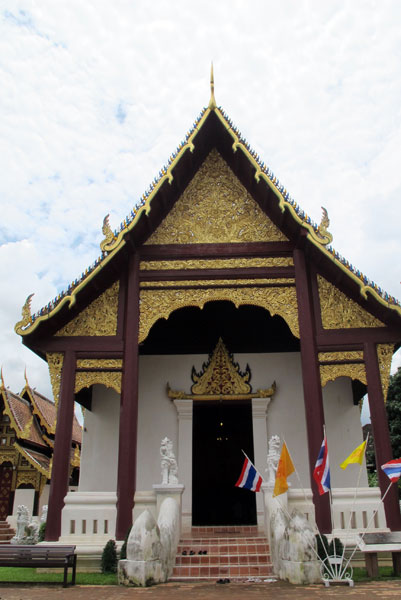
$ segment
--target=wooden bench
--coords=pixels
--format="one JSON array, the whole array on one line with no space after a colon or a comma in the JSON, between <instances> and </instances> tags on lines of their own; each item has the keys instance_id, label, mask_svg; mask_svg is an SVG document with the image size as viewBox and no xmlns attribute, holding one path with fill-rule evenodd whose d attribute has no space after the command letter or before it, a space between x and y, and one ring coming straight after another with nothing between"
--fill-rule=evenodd
<instances>
[{"instance_id":1,"label":"wooden bench","mask_svg":"<svg viewBox=\"0 0 401 600\"><path fill-rule=\"evenodd\" d=\"M365 561L367 573L369 577L378 577L379 573L378 562L378 553L383 552L391 552L392 554L393 567L395 575L401 575L401 532L390 532L388 533L371 533L365 534L358 544L359 548L365 555Z\"/></svg>"},{"instance_id":2,"label":"wooden bench","mask_svg":"<svg viewBox=\"0 0 401 600\"><path fill-rule=\"evenodd\" d=\"M56 545L52 546L40 545L10 545L0 545L0 567L22 567L45 568L64 568L64 576L63 587L67 587L67 579L68 567L72 567L72 579L71 584L75 586L76 568L76 561L75 546L60 546Z\"/></svg>"}]
</instances>

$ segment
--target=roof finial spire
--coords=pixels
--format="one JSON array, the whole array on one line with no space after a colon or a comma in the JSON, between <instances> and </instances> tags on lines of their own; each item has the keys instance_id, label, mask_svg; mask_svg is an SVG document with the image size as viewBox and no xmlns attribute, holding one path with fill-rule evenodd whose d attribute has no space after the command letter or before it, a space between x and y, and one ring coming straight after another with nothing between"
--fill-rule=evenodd
<instances>
[{"instance_id":1,"label":"roof finial spire","mask_svg":"<svg viewBox=\"0 0 401 600\"><path fill-rule=\"evenodd\" d=\"M215 98L214 93L214 82L213 65L213 61L211 64L211 77L210 82L211 94L209 103L208 107L210 110L214 110L217 107Z\"/></svg>"},{"instance_id":2,"label":"roof finial spire","mask_svg":"<svg viewBox=\"0 0 401 600\"><path fill-rule=\"evenodd\" d=\"M30 387L29 386L27 375L27 369L25 364L24 376L26 384L26 386Z\"/></svg>"}]
</instances>

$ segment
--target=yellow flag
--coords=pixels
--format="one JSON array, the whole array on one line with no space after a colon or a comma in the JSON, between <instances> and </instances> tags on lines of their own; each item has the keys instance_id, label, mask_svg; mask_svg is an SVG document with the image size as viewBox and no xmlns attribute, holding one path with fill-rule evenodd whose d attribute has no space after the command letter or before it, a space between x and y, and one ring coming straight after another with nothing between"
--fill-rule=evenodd
<instances>
[{"instance_id":1,"label":"yellow flag","mask_svg":"<svg viewBox=\"0 0 401 600\"><path fill-rule=\"evenodd\" d=\"M284 441L282 448L281 454L278 465L277 469L274 489L273 493L273 497L274 497L286 492L288 489L287 477L295 471L295 468L293 464L287 448Z\"/></svg>"},{"instance_id":2,"label":"yellow flag","mask_svg":"<svg viewBox=\"0 0 401 600\"><path fill-rule=\"evenodd\" d=\"M346 467L350 464L357 463L362 464L365 452L366 442L366 440L356 448L343 462L340 466L342 469L346 469Z\"/></svg>"}]
</instances>

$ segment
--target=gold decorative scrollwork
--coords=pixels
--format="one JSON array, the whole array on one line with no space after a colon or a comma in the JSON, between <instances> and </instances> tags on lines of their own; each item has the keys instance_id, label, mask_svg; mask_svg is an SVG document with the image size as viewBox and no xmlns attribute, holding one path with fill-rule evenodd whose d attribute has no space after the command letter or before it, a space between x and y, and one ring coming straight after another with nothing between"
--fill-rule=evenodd
<instances>
[{"instance_id":1,"label":"gold decorative scrollwork","mask_svg":"<svg viewBox=\"0 0 401 600\"><path fill-rule=\"evenodd\" d=\"M232 301L237 308L242 305L248 305L259 306L268 310L272 316L277 314L285 320L294 336L299 337L298 311L295 287L256 288L218 288L204 289L200 288L194 289L166 290L151 290L141 289L140 294L140 310L139 343L145 340L151 328L158 319L163 318L167 319L174 310L189 306L196 306L202 309L206 302L223 300Z\"/></svg>"},{"instance_id":2,"label":"gold decorative scrollwork","mask_svg":"<svg viewBox=\"0 0 401 600\"><path fill-rule=\"evenodd\" d=\"M212 150L172 209L162 223L150 237L145 244L231 243L265 241L289 241L264 213L216 150Z\"/></svg>"},{"instance_id":3,"label":"gold decorative scrollwork","mask_svg":"<svg viewBox=\"0 0 401 600\"><path fill-rule=\"evenodd\" d=\"M267 257L265 258L244 258L222 259L194 259L182 260L160 261L141 261L140 265L140 269L144 271L151 270L172 270L217 269L224 269L228 268L232 269L241 268L285 267L294 265L292 257Z\"/></svg>"},{"instance_id":4,"label":"gold decorative scrollwork","mask_svg":"<svg viewBox=\"0 0 401 600\"><path fill-rule=\"evenodd\" d=\"M319 352L318 357L319 362L339 361L358 360L363 361L364 358L363 351L337 351L335 352Z\"/></svg>"},{"instance_id":5,"label":"gold decorative scrollwork","mask_svg":"<svg viewBox=\"0 0 401 600\"><path fill-rule=\"evenodd\" d=\"M123 363L122 359L115 359L108 358L104 359L77 359L77 368L105 368L122 369Z\"/></svg>"},{"instance_id":6,"label":"gold decorative scrollwork","mask_svg":"<svg viewBox=\"0 0 401 600\"><path fill-rule=\"evenodd\" d=\"M41 474L33 469L29 471L23 471L19 470L17 474L16 487L17 488L22 485L30 484L34 486L35 490L38 491L40 486L40 482Z\"/></svg>"},{"instance_id":7,"label":"gold decorative scrollwork","mask_svg":"<svg viewBox=\"0 0 401 600\"><path fill-rule=\"evenodd\" d=\"M48 365L50 377L56 409L57 409L59 400L60 392L61 380L63 365L64 356L63 353L47 353L46 358ZM51 431L52 433L56 433L55 432L56 423L53 424Z\"/></svg>"},{"instance_id":8,"label":"gold decorative scrollwork","mask_svg":"<svg viewBox=\"0 0 401 600\"><path fill-rule=\"evenodd\" d=\"M111 336L116 334L117 326L118 299L119 287L119 281L117 281L91 303L73 319L62 328L54 335L58 336Z\"/></svg>"},{"instance_id":9,"label":"gold decorative scrollwork","mask_svg":"<svg viewBox=\"0 0 401 600\"><path fill-rule=\"evenodd\" d=\"M228 351L220 337L213 352L209 357L208 363L204 363L201 372L197 373L194 367L192 370L192 379L193 383L191 390L193 395L245 394L249 394L252 389L249 382L251 376L248 364L244 373L241 373L238 363L234 362L233 357Z\"/></svg>"},{"instance_id":10,"label":"gold decorative scrollwork","mask_svg":"<svg viewBox=\"0 0 401 600\"><path fill-rule=\"evenodd\" d=\"M214 280L210 279L198 280L187 280L165 281L147 281L141 282L140 288L157 287L176 287L209 288L217 286L223 286L234 285L237 287L243 287L249 285L268 285L272 286L280 284L283 285L295 285L295 280L291 278L281 279L265 279L233 280Z\"/></svg>"},{"instance_id":11,"label":"gold decorative scrollwork","mask_svg":"<svg viewBox=\"0 0 401 600\"><path fill-rule=\"evenodd\" d=\"M122 374L118 371L93 371L89 372L77 372L75 380L75 393L79 392L82 389L97 384L101 384L113 389L120 394L121 392L121 380Z\"/></svg>"},{"instance_id":12,"label":"gold decorative scrollwork","mask_svg":"<svg viewBox=\"0 0 401 600\"><path fill-rule=\"evenodd\" d=\"M9 449L11 450L7 450L0 452L0 464L2 464L5 462L11 462L13 466L16 466L17 464L18 459L17 454L14 449Z\"/></svg>"},{"instance_id":13,"label":"gold decorative scrollwork","mask_svg":"<svg viewBox=\"0 0 401 600\"><path fill-rule=\"evenodd\" d=\"M323 388L329 381L333 381L339 377L348 377L352 379L357 379L366 385L367 385L366 372L364 363L350 364L343 363L345 364L320 365L320 369L321 383Z\"/></svg>"},{"instance_id":14,"label":"gold decorative scrollwork","mask_svg":"<svg viewBox=\"0 0 401 600\"><path fill-rule=\"evenodd\" d=\"M100 248L102 252L106 251L107 246L111 245L112 244L116 241L116 237L111 228L109 222L109 214L107 214L104 218L102 228L102 232L105 237L100 244Z\"/></svg>"},{"instance_id":15,"label":"gold decorative scrollwork","mask_svg":"<svg viewBox=\"0 0 401 600\"><path fill-rule=\"evenodd\" d=\"M378 344L377 349L378 361L382 386L384 400L386 403L388 390L392 359L394 351L394 344Z\"/></svg>"},{"instance_id":16,"label":"gold decorative scrollwork","mask_svg":"<svg viewBox=\"0 0 401 600\"><path fill-rule=\"evenodd\" d=\"M374 327L383 327L384 323L359 306L356 302L346 296L346 295L320 275L318 275L318 285L320 301L322 323L324 328L331 329Z\"/></svg>"}]
</instances>

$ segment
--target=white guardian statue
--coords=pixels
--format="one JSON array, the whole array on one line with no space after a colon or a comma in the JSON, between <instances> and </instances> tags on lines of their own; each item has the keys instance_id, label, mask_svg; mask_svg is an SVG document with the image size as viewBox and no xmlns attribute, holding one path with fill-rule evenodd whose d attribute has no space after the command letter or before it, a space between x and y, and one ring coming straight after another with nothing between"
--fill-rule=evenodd
<instances>
[{"instance_id":1,"label":"white guardian statue","mask_svg":"<svg viewBox=\"0 0 401 600\"><path fill-rule=\"evenodd\" d=\"M161 461L162 485L173 484L178 484L178 471L177 462L174 455L173 450L173 445L170 439L166 437L162 440L160 449Z\"/></svg>"},{"instance_id":2,"label":"white guardian statue","mask_svg":"<svg viewBox=\"0 0 401 600\"><path fill-rule=\"evenodd\" d=\"M270 438L268 445L267 464L266 473L267 471L267 483L270 487L274 487L275 483L276 473L280 456L280 436L275 435Z\"/></svg>"}]
</instances>

